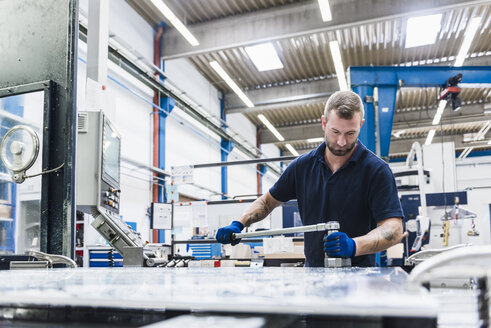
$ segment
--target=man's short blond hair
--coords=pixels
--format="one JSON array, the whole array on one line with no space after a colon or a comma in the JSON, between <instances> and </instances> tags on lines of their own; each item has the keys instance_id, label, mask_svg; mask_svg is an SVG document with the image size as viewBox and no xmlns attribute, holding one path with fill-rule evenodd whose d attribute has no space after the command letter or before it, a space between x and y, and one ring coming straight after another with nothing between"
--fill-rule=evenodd
<instances>
[{"instance_id":1,"label":"man's short blond hair","mask_svg":"<svg viewBox=\"0 0 491 328\"><path fill-rule=\"evenodd\" d=\"M351 91L337 91L329 97L324 110L324 115L327 121L329 112L336 109L336 113L341 119L351 120L356 112L360 112L362 120L364 116L364 108L362 100L359 95Z\"/></svg>"}]
</instances>

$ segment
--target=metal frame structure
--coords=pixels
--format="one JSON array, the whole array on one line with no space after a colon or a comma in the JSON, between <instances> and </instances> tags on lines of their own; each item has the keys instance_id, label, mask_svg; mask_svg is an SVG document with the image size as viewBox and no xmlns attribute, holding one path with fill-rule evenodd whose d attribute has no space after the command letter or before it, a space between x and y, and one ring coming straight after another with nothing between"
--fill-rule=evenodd
<instances>
[{"instance_id":1,"label":"metal frame structure","mask_svg":"<svg viewBox=\"0 0 491 328\"><path fill-rule=\"evenodd\" d=\"M360 140L371 150L383 157L388 157L395 106L396 94L398 87L443 87L449 78L459 74L463 75L461 84L491 84L491 67L483 66L456 67L440 66L408 67L393 67L389 66L367 67L351 66L348 71L349 82L353 90L362 98L365 108L365 122L360 133ZM373 97L374 88L378 88L378 107L375 112Z\"/></svg>"},{"instance_id":2,"label":"metal frame structure","mask_svg":"<svg viewBox=\"0 0 491 328\"><path fill-rule=\"evenodd\" d=\"M74 172L76 120L76 86L78 27L78 0L48 0L40 2L34 0L0 1L0 12L17 14L4 16L0 23L0 47L3 51L0 60L0 97L45 90L44 108L45 112L43 125L45 137L43 148L43 169L48 169L64 163L63 171L43 176L41 211L41 251L52 254L58 254L74 257L74 220L75 216L74 199Z\"/></svg>"}]
</instances>

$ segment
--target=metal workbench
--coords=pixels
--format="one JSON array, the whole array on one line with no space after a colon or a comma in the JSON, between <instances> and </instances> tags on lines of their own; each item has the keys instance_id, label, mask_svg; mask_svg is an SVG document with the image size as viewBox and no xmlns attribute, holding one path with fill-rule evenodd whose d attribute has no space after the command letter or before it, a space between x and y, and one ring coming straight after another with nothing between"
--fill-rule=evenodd
<instances>
[{"instance_id":1,"label":"metal workbench","mask_svg":"<svg viewBox=\"0 0 491 328\"><path fill-rule=\"evenodd\" d=\"M48 323L50 327L69 322L113 325L140 326L184 314L219 315L237 315L262 318L270 323L262 326L297 327L299 322L314 318L323 324L331 322L356 325L364 323L363 327L411 327L417 323L419 328L436 326L437 304L424 290L413 292L404 291L403 285L407 275L399 268L346 268L342 269L312 268L137 268L88 269L78 268L74 269L62 269L7 271L0 271L0 326L4 320L13 326L19 320L31 320Z\"/></svg>"}]
</instances>

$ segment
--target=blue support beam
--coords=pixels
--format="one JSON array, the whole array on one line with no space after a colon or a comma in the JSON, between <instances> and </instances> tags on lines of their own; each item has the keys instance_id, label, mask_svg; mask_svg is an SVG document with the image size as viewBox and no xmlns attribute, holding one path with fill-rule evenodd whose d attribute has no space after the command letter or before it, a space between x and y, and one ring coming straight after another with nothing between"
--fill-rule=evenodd
<instances>
[{"instance_id":1,"label":"blue support beam","mask_svg":"<svg viewBox=\"0 0 491 328\"><path fill-rule=\"evenodd\" d=\"M232 151L234 147L234 143L231 141L222 139L221 142L221 161L224 162L228 160L228 154ZM221 169L221 184L222 200L228 198L224 195L228 193L228 175L227 166L222 166Z\"/></svg>"},{"instance_id":2,"label":"blue support beam","mask_svg":"<svg viewBox=\"0 0 491 328\"><path fill-rule=\"evenodd\" d=\"M158 168L164 170L165 170L166 136L166 119L171 113L175 106L175 100L171 98L164 96L159 96L160 107L165 111L159 111L159 116L158 120L159 125L158 138ZM160 67L161 71L165 71L165 62L161 58L160 53L161 49L162 37L158 41L158 49L154 49L157 53L157 58L159 58ZM166 196L165 187L159 184L158 189L158 202L162 203L167 201ZM158 230L158 243L165 243L165 230ZM165 22L161 22L155 29L158 30L159 27L165 28L166 26ZM160 80L164 81L165 77L160 76ZM159 177L164 178L163 175Z\"/></svg>"},{"instance_id":3,"label":"blue support beam","mask_svg":"<svg viewBox=\"0 0 491 328\"><path fill-rule=\"evenodd\" d=\"M448 79L460 73L463 75L461 84L490 84L491 67L485 66L452 67L444 66L431 66L399 67L386 66L364 67L354 66L349 68L348 73L351 86L367 85L374 86L393 86L416 87L438 87L443 86Z\"/></svg>"},{"instance_id":4,"label":"blue support beam","mask_svg":"<svg viewBox=\"0 0 491 328\"><path fill-rule=\"evenodd\" d=\"M397 89L402 86L407 87L444 87L448 79L462 73L462 82L458 85L472 84L489 85L491 88L491 67L485 66L452 67L448 66L426 66L404 67L383 66L367 67L361 67L353 66L348 69L349 82L353 91L360 95L364 103L365 109L365 123L360 132L360 140L371 150L376 152L375 135L375 125L374 104L367 103L367 96L373 96L373 88L378 87L378 131L380 147L380 157L388 156L389 152Z\"/></svg>"},{"instance_id":5,"label":"blue support beam","mask_svg":"<svg viewBox=\"0 0 491 328\"><path fill-rule=\"evenodd\" d=\"M284 162L280 162L280 166L281 172L282 174L284 170ZM280 157L283 157L284 155L284 153L282 149L280 149Z\"/></svg>"},{"instance_id":6,"label":"blue support beam","mask_svg":"<svg viewBox=\"0 0 491 328\"><path fill-rule=\"evenodd\" d=\"M395 86L380 86L378 89L378 123L379 131L378 131L380 150L380 157L388 157L389 153L390 144L391 138L391 134L396 101L397 87Z\"/></svg>"},{"instance_id":7,"label":"blue support beam","mask_svg":"<svg viewBox=\"0 0 491 328\"><path fill-rule=\"evenodd\" d=\"M158 157L159 169L165 170L165 156L166 134L166 119L170 114L175 107L175 103L174 99L167 97L160 97L160 106L166 111L159 111L159 136L158 134L159 153ZM164 186L158 185L158 201L162 203L166 202L165 195L165 191ZM158 230L158 241L161 243L165 242L165 230Z\"/></svg>"},{"instance_id":8,"label":"blue support beam","mask_svg":"<svg viewBox=\"0 0 491 328\"><path fill-rule=\"evenodd\" d=\"M232 141L221 138L221 161L224 162L228 160L228 154L232 151L234 147L234 143ZM228 198L224 195L228 193L228 173L227 166L221 166L221 185L222 199ZM225 104L224 96L223 93L220 102L220 112L221 118L224 122L226 121ZM226 128L226 124L222 124L222 128Z\"/></svg>"},{"instance_id":9,"label":"blue support beam","mask_svg":"<svg viewBox=\"0 0 491 328\"><path fill-rule=\"evenodd\" d=\"M373 99L373 86L363 85L358 86L354 86L353 91L359 95L363 101L365 113L365 121L360 131L359 138L366 147L373 152L376 152L375 145L375 117Z\"/></svg>"},{"instance_id":10,"label":"blue support beam","mask_svg":"<svg viewBox=\"0 0 491 328\"><path fill-rule=\"evenodd\" d=\"M264 165L260 165L260 178L261 180L259 193L262 194L263 192L263 178L266 173L268 169L268 167Z\"/></svg>"}]
</instances>

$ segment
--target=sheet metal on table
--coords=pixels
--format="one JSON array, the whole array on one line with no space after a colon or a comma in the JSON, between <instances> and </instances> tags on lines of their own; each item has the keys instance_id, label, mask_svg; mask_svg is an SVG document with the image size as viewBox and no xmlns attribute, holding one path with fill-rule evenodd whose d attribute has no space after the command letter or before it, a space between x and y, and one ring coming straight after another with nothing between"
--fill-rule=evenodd
<instances>
[{"instance_id":1,"label":"sheet metal on table","mask_svg":"<svg viewBox=\"0 0 491 328\"><path fill-rule=\"evenodd\" d=\"M404 291L403 284L408 274L397 268L349 268L339 269L317 268L114 268L94 268L88 269L78 268L74 269L64 269L9 271L0 271L0 306L10 306L18 304L102 307L197 311L212 311L250 313L271 313L372 316L436 317L437 305L424 290L411 293Z\"/></svg>"}]
</instances>

